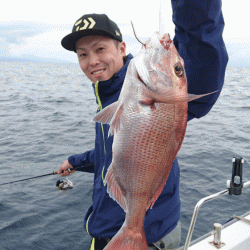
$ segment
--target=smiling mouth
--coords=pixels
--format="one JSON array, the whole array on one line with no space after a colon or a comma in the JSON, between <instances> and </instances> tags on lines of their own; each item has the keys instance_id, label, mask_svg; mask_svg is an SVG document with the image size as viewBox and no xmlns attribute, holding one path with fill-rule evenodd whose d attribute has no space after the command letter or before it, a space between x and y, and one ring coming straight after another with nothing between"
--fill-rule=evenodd
<instances>
[{"instance_id":1,"label":"smiling mouth","mask_svg":"<svg viewBox=\"0 0 250 250\"><path fill-rule=\"evenodd\" d=\"M90 74L94 75L97 75L102 73L106 70L105 69L102 69L95 71Z\"/></svg>"}]
</instances>

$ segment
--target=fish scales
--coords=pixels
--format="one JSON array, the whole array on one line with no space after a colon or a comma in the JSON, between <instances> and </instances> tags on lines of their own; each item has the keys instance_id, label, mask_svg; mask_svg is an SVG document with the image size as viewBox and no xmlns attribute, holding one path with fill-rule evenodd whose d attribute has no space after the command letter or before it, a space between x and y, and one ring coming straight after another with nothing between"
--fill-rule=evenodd
<instances>
[{"instance_id":1,"label":"fish scales","mask_svg":"<svg viewBox=\"0 0 250 250\"><path fill-rule=\"evenodd\" d=\"M157 104L156 109L138 122L138 116L134 115L134 119L128 120L128 122L123 124L123 136L119 136L119 140L114 140L114 160L112 165L115 166L116 174L119 178L121 187L128 192L131 188L131 192L137 193L146 191L151 193L148 199L151 200L154 193L159 186L159 181L160 179L162 184L161 176L166 180L166 174L162 172L164 169L169 172L167 165L170 169L175 156L169 148L176 148L175 144L179 145L182 140L182 136L178 142L176 142L176 136L174 130L176 126L173 119L177 104ZM133 120L134 120L137 120L136 125ZM131 117L130 113L126 114ZM126 159L124 163L124 155ZM127 164L129 160L131 164Z\"/></svg>"},{"instance_id":2,"label":"fish scales","mask_svg":"<svg viewBox=\"0 0 250 250\"><path fill-rule=\"evenodd\" d=\"M166 182L174 160L182 144L185 134L187 122L187 102L199 98L205 95L196 96L187 93L187 84L183 61L168 34L160 38L156 32L148 41L139 55L131 60L120 95L119 100L102 110L94 117L94 121L110 124L110 134L114 136L112 149L113 153L113 158L105 178L110 196L120 204L126 213L125 221L121 228L105 248L105 250L143 250L148 249L144 228L144 219L147 210L152 207L162 191Z\"/></svg>"}]
</instances>

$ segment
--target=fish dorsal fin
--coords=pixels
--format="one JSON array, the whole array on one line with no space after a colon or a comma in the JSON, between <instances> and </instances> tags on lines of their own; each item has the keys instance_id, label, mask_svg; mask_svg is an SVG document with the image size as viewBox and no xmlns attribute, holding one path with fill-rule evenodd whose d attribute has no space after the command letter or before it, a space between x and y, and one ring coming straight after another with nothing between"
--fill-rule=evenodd
<instances>
[{"instance_id":1,"label":"fish dorsal fin","mask_svg":"<svg viewBox=\"0 0 250 250\"><path fill-rule=\"evenodd\" d=\"M120 130L121 124L121 120L120 118L122 110L122 105L119 105L118 101L116 101L105 108L95 115L94 119L93 120L100 123L105 123L110 125L109 134L109 136L114 134L114 132L118 132Z\"/></svg>"},{"instance_id":2,"label":"fish dorsal fin","mask_svg":"<svg viewBox=\"0 0 250 250\"><path fill-rule=\"evenodd\" d=\"M92 119L97 122L102 123L110 124L110 122L116 111L118 105L118 101L116 102L115 102L105 108L96 114L94 118Z\"/></svg>"},{"instance_id":3,"label":"fish dorsal fin","mask_svg":"<svg viewBox=\"0 0 250 250\"><path fill-rule=\"evenodd\" d=\"M121 126L121 116L123 105L119 105L110 123L109 135L114 135L114 131L115 132L117 133L120 130Z\"/></svg>"}]
</instances>

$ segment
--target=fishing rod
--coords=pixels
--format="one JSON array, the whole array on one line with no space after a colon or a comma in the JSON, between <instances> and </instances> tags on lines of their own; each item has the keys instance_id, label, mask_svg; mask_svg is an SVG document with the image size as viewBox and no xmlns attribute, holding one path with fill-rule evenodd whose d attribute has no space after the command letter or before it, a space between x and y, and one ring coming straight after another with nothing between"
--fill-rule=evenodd
<instances>
[{"instance_id":1,"label":"fishing rod","mask_svg":"<svg viewBox=\"0 0 250 250\"><path fill-rule=\"evenodd\" d=\"M40 178L52 175L56 175L58 173L55 173L55 171L52 173L46 174L32 177L24 179L13 181L5 183L0 184L0 186L7 185L7 184L11 184L24 181L34 179L36 178ZM75 168L68 169L69 173L70 172L74 170L79 171L80 169L84 169L83 168L87 170L88 169L94 167L94 164L89 164L87 165Z\"/></svg>"}]
</instances>

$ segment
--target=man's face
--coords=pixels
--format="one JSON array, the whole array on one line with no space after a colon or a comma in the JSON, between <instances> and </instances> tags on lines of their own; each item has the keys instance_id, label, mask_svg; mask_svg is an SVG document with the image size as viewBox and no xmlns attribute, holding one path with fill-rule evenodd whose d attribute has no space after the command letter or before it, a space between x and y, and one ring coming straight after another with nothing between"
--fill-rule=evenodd
<instances>
[{"instance_id":1,"label":"man's face","mask_svg":"<svg viewBox=\"0 0 250 250\"><path fill-rule=\"evenodd\" d=\"M126 46L124 42L119 43L117 48L114 40L108 37L103 36L99 36L93 35L95 36L90 36L84 37L78 40L76 44L76 50L80 66L83 71L88 78L94 83L98 81L103 81L108 80L123 67L123 58L126 52Z\"/></svg>"}]
</instances>

